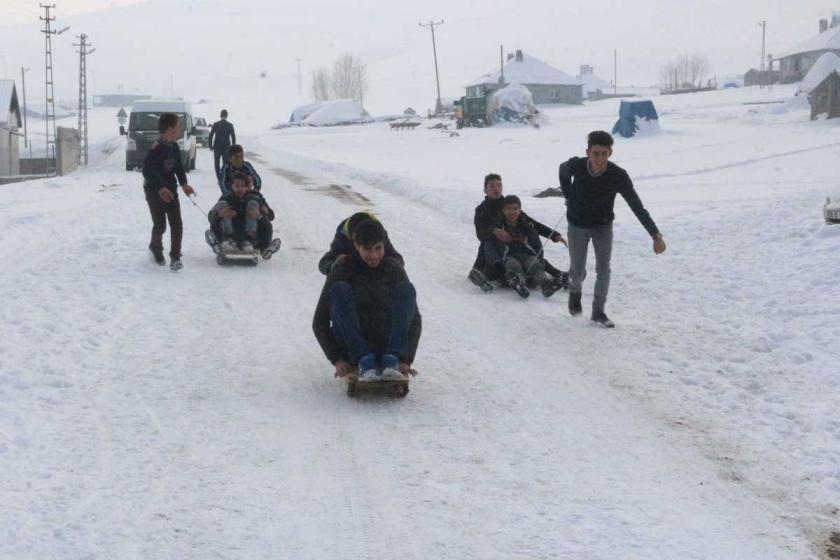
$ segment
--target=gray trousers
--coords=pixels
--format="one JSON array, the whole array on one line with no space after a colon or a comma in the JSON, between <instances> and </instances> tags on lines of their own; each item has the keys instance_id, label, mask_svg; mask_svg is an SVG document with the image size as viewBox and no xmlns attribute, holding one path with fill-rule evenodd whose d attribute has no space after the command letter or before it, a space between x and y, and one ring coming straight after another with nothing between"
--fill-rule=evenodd
<instances>
[{"instance_id":1,"label":"gray trousers","mask_svg":"<svg viewBox=\"0 0 840 560\"><path fill-rule=\"evenodd\" d=\"M610 265L613 235L612 223L594 228L580 228L569 224L567 235L570 257L569 282L569 293L581 294L582 284L586 276L586 265L589 241L592 241L596 259L596 279L594 288L593 311L604 312L610 281Z\"/></svg>"},{"instance_id":2,"label":"gray trousers","mask_svg":"<svg viewBox=\"0 0 840 560\"><path fill-rule=\"evenodd\" d=\"M244 226L244 234L251 239L255 238L257 233L257 222L260 216L260 206L258 201L252 199L247 202L246 209L246 215L243 220L239 217ZM222 230L225 236L232 236L235 232L232 218L222 218L220 221ZM220 201L213 207L213 211L217 212L225 208L230 208L229 204L224 201Z\"/></svg>"},{"instance_id":3,"label":"gray trousers","mask_svg":"<svg viewBox=\"0 0 840 560\"><path fill-rule=\"evenodd\" d=\"M543 263L535 255L509 255L504 257L503 262L506 272L516 274L521 282L525 282L527 278L531 278L535 284L540 285L546 280L546 275Z\"/></svg>"}]
</instances>

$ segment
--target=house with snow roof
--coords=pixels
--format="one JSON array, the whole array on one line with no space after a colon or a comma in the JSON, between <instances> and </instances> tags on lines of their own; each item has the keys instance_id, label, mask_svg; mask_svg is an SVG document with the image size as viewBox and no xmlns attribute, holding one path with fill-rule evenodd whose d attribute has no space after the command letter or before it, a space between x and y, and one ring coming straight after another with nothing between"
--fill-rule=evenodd
<instances>
[{"instance_id":1,"label":"house with snow roof","mask_svg":"<svg viewBox=\"0 0 840 560\"><path fill-rule=\"evenodd\" d=\"M0 84L0 177L20 174L19 151L19 139L21 135L18 131L22 125L21 114L14 80L1 79Z\"/></svg>"},{"instance_id":2,"label":"house with snow roof","mask_svg":"<svg viewBox=\"0 0 840 560\"><path fill-rule=\"evenodd\" d=\"M509 54L506 62L501 69L483 75L469 84L466 88L466 96L471 97L482 97L492 93L512 83L516 83L526 86L533 96L535 105L556 103L579 104L583 102L583 85L581 81L565 73L534 57L517 50L514 54Z\"/></svg>"},{"instance_id":3,"label":"house with snow roof","mask_svg":"<svg viewBox=\"0 0 840 560\"><path fill-rule=\"evenodd\" d=\"M823 19L819 22L819 34L804 42L786 51L776 58L780 63L780 83L789 83L802 80L808 71L823 54L830 52L840 56L840 12L834 12L831 20Z\"/></svg>"},{"instance_id":4,"label":"house with snow roof","mask_svg":"<svg viewBox=\"0 0 840 560\"><path fill-rule=\"evenodd\" d=\"M589 65L581 65L578 79L583 85L583 94L586 99L598 99L612 88L612 84L601 78L594 73L594 68Z\"/></svg>"}]
</instances>

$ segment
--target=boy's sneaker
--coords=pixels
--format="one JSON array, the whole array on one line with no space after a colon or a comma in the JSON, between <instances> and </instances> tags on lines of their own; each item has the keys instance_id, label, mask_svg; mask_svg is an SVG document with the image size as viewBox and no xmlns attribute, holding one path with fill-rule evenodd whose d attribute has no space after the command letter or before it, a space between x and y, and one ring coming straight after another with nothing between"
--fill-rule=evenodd
<instances>
[{"instance_id":1,"label":"boy's sneaker","mask_svg":"<svg viewBox=\"0 0 840 560\"><path fill-rule=\"evenodd\" d=\"M173 258L171 261L170 266L170 270L173 271L178 271L182 269L183 268L183 264L180 258Z\"/></svg>"},{"instance_id":2,"label":"boy's sneaker","mask_svg":"<svg viewBox=\"0 0 840 560\"><path fill-rule=\"evenodd\" d=\"M582 311L581 298L581 293L569 293L568 308L571 315L575 317L581 315Z\"/></svg>"},{"instance_id":3,"label":"boy's sneaker","mask_svg":"<svg viewBox=\"0 0 840 560\"><path fill-rule=\"evenodd\" d=\"M166 260L164 256L162 248L155 248L149 247L150 250L153 256L155 262L159 265L166 265Z\"/></svg>"},{"instance_id":4,"label":"boy's sneaker","mask_svg":"<svg viewBox=\"0 0 840 560\"><path fill-rule=\"evenodd\" d=\"M281 246L281 240L278 238L274 238L271 242L267 248L263 250L261 255L263 259L267 260L271 258L275 252L279 250Z\"/></svg>"},{"instance_id":5,"label":"boy's sneaker","mask_svg":"<svg viewBox=\"0 0 840 560\"><path fill-rule=\"evenodd\" d=\"M591 318L592 321L602 327L607 328L614 328L615 324L611 321L603 311L593 311Z\"/></svg>"},{"instance_id":6,"label":"boy's sneaker","mask_svg":"<svg viewBox=\"0 0 840 560\"><path fill-rule=\"evenodd\" d=\"M514 289L519 296L524 299L528 299L530 292L525 284L516 273L508 273L506 278L508 286Z\"/></svg>"},{"instance_id":7,"label":"boy's sneaker","mask_svg":"<svg viewBox=\"0 0 840 560\"><path fill-rule=\"evenodd\" d=\"M488 281L486 277L479 269L473 268L468 275L468 279L474 284L486 292L491 292L493 288L492 284Z\"/></svg>"},{"instance_id":8,"label":"boy's sneaker","mask_svg":"<svg viewBox=\"0 0 840 560\"><path fill-rule=\"evenodd\" d=\"M370 353L361 357L359 361L359 376L358 381L362 383L375 382L379 381L380 377L377 370L376 357L374 354Z\"/></svg>"},{"instance_id":9,"label":"boy's sneaker","mask_svg":"<svg viewBox=\"0 0 840 560\"><path fill-rule=\"evenodd\" d=\"M205 233L205 239L208 244L211 248L215 254L218 254L220 249L218 240L212 229L208 229Z\"/></svg>"},{"instance_id":10,"label":"boy's sneaker","mask_svg":"<svg viewBox=\"0 0 840 560\"><path fill-rule=\"evenodd\" d=\"M552 279L548 279L542 282L541 287L542 294L546 299L549 298L559 289L556 283Z\"/></svg>"},{"instance_id":11,"label":"boy's sneaker","mask_svg":"<svg viewBox=\"0 0 840 560\"><path fill-rule=\"evenodd\" d=\"M394 354L384 354L381 359L382 369L382 381L401 381L405 379L405 377L399 369L399 360Z\"/></svg>"},{"instance_id":12,"label":"boy's sneaker","mask_svg":"<svg viewBox=\"0 0 840 560\"><path fill-rule=\"evenodd\" d=\"M235 242L231 239L225 239L221 244L221 251L226 253L236 251L236 246Z\"/></svg>"},{"instance_id":13,"label":"boy's sneaker","mask_svg":"<svg viewBox=\"0 0 840 560\"><path fill-rule=\"evenodd\" d=\"M247 240L243 242L241 247L243 252L249 253L253 253L254 251L254 246L251 242Z\"/></svg>"},{"instance_id":14,"label":"boy's sneaker","mask_svg":"<svg viewBox=\"0 0 840 560\"><path fill-rule=\"evenodd\" d=\"M557 275L553 277L552 281L556 287L554 291L563 290L567 290L569 287L569 277L568 272L559 271Z\"/></svg>"}]
</instances>

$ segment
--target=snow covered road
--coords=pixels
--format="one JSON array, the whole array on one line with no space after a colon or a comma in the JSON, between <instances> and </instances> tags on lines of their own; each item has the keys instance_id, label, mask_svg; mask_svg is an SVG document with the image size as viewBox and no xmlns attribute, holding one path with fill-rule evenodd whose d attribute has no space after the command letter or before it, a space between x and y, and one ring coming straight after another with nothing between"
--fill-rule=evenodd
<instances>
[{"instance_id":1,"label":"snow covered road","mask_svg":"<svg viewBox=\"0 0 840 560\"><path fill-rule=\"evenodd\" d=\"M150 225L138 175L122 171L119 152L72 176L0 188L0 214L12 226L0 233L0 298L0 557L12 559L386 558L815 559L836 491L832 477L838 444L826 401L814 401L816 388L831 386L819 333L801 353L785 346L784 320L810 325L805 303L785 301L771 274L760 274L748 288L733 280L784 259L817 289L830 278L802 254L790 254L790 235L815 251L828 251L838 238L819 234L796 237L808 225L794 221L764 232L754 195L707 192L708 201L688 204L671 190L644 199L673 242L666 260L649 257L642 229L624 214L618 225L613 296L619 328L609 333L567 316L564 295L520 301L509 293L482 294L464 279L475 252L467 196L480 201L480 193L454 193L447 208L430 202L445 199L420 172L412 181L369 166L349 170L326 155L320 163L277 147L277 135L250 138L284 244L278 256L254 269L218 267L201 237L207 220L183 198L185 270L175 274L152 265L145 248ZM315 266L340 220L363 207L377 211L406 260L425 321L416 366L420 371L406 400L347 398L314 340L309 324L323 279ZM189 176L205 209L215 198L209 154L201 151L198 171ZM804 215L810 210L803 196L781 206L786 190L767 210ZM810 483L796 483L809 469L791 470L801 457L820 469ZM721 245L715 232L734 227L739 246ZM533 211L553 225L557 200ZM755 293L762 291L767 320L753 315ZM690 234L678 218L689 209L696 218ZM755 345L747 354L733 354L734 339ZM551 246L548 257L565 267L561 250ZM794 377L787 366L799 359L805 375ZM409 195L416 185L430 186L428 195ZM785 376L758 378L777 367ZM740 247L756 248L747 259Z\"/></svg>"}]
</instances>

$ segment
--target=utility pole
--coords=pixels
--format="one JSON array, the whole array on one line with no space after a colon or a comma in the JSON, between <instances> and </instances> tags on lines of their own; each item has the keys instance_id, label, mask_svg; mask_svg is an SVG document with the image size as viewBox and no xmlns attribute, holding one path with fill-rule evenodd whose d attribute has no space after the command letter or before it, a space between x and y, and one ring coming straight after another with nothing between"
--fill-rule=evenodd
<instances>
[{"instance_id":1,"label":"utility pole","mask_svg":"<svg viewBox=\"0 0 840 560\"><path fill-rule=\"evenodd\" d=\"M503 85L504 85L505 81L504 74L504 54L503 45L500 45L500 79L499 83Z\"/></svg>"},{"instance_id":2,"label":"utility pole","mask_svg":"<svg viewBox=\"0 0 840 560\"><path fill-rule=\"evenodd\" d=\"M435 67L437 90L436 110L435 113L438 114L442 112L442 107L440 90L439 77L438 64L436 50L435 27L443 24L444 20L441 19L438 23L432 20L427 24L419 23L419 27L425 27L430 28L431 32L433 47L433 51Z\"/></svg>"},{"instance_id":3,"label":"utility pole","mask_svg":"<svg viewBox=\"0 0 840 560\"><path fill-rule=\"evenodd\" d=\"M297 84L298 94L301 95L302 93L302 83L301 64L302 58L296 58L297 66Z\"/></svg>"},{"instance_id":4,"label":"utility pole","mask_svg":"<svg viewBox=\"0 0 840 560\"><path fill-rule=\"evenodd\" d=\"M170 98L173 99L175 98L174 93L174 76L175 75L171 74L169 75L170 79Z\"/></svg>"},{"instance_id":5,"label":"utility pole","mask_svg":"<svg viewBox=\"0 0 840 560\"><path fill-rule=\"evenodd\" d=\"M617 95L617 49L615 49L614 52L614 94Z\"/></svg>"},{"instance_id":6,"label":"utility pole","mask_svg":"<svg viewBox=\"0 0 840 560\"><path fill-rule=\"evenodd\" d=\"M51 43L53 35L57 35L63 33L69 29L69 26L57 31L51 28L51 22L55 21L55 17L50 15L50 10L55 8L55 4L51 5L39 4L45 11L45 15L39 18L44 22L44 28L42 31L45 35L45 96L46 100L45 117L45 125L46 129L45 139L47 151L47 159L50 160L50 151L54 167L57 163L56 158L56 129L53 74L52 53ZM49 170L49 163L47 163L47 170Z\"/></svg>"},{"instance_id":7,"label":"utility pole","mask_svg":"<svg viewBox=\"0 0 840 560\"><path fill-rule=\"evenodd\" d=\"M25 74L30 68L21 67L22 94L23 98L23 104L24 136L24 147L30 149L30 160L31 158L31 146L28 142L27 121L26 94L25 79Z\"/></svg>"},{"instance_id":8,"label":"utility pole","mask_svg":"<svg viewBox=\"0 0 840 560\"><path fill-rule=\"evenodd\" d=\"M88 119L87 100L86 57L95 51L95 48L88 50L91 45L87 41L87 35L82 33L79 37L80 42L73 45L79 47L78 52L80 56L79 75L79 98L78 121L78 131L80 140L79 161L80 166L88 166Z\"/></svg>"},{"instance_id":9,"label":"utility pole","mask_svg":"<svg viewBox=\"0 0 840 560\"><path fill-rule=\"evenodd\" d=\"M760 69L759 80L760 87L763 87L765 82L765 55L766 33L766 20L763 20L757 24L762 28L762 49Z\"/></svg>"}]
</instances>

